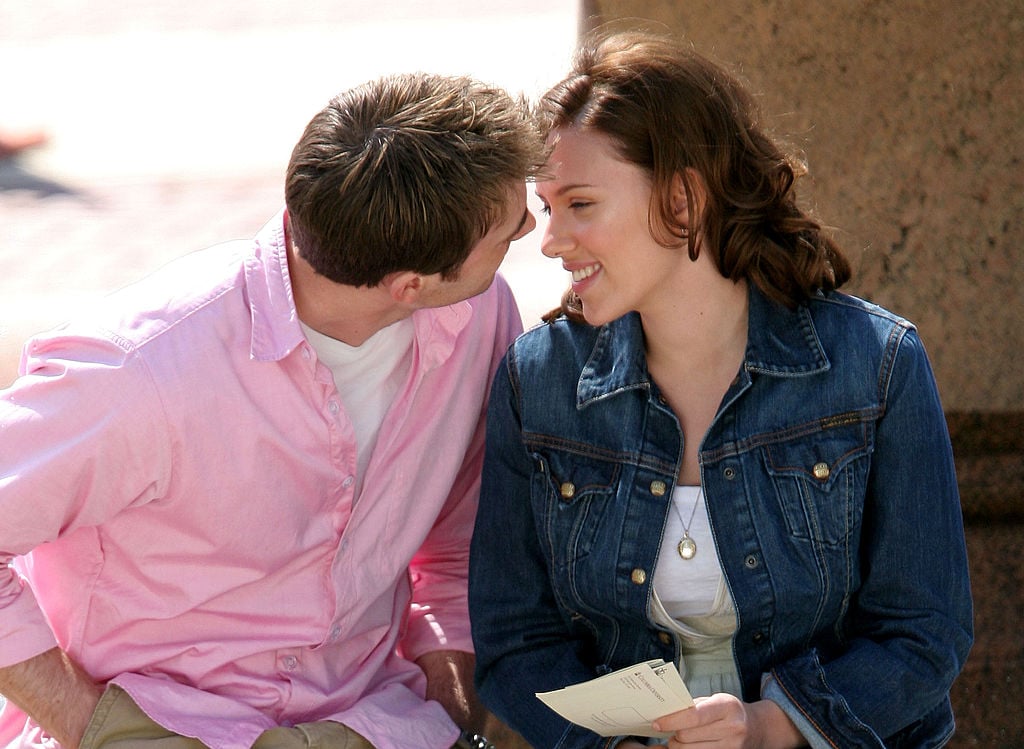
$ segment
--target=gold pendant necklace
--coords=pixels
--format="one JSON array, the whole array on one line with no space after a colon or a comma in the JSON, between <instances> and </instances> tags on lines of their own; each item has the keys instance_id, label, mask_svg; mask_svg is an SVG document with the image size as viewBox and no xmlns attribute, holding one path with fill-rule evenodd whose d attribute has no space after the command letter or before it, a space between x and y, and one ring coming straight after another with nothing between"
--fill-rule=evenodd
<instances>
[{"instance_id":1,"label":"gold pendant necklace","mask_svg":"<svg viewBox=\"0 0 1024 749\"><path fill-rule=\"evenodd\" d=\"M699 489L697 497L692 510L690 518L688 523L684 523L677 505L673 500L672 506L683 528L683 536L677 544L677 552L681 559L689 561L694 558L697 552L697 543L689 536L689 530L692 525L698 505L699 505L703 495L702 489Z\"/></svg>"},{"instance_id":2,"label":"gold pendant necklace","mask_svg":"<svg viewBox=\"0 0 1024 749\"><path fill-rule=\"evenodd\" d=\"M685 560L691 560L696 554L697 550L697 546L694 540L689 537L688 531L684 531L684 536L679 542L677 549L679 556Z\"/></svg>"}]
</instances>

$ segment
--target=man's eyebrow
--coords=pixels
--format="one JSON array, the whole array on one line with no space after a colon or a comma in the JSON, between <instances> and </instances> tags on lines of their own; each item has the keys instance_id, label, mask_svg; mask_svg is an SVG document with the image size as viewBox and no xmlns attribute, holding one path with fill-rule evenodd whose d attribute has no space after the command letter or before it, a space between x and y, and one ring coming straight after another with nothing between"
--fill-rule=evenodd
<instances>
[{"instance_id":1,"label":"man's eyebrow","mask_svg":"<svg viewBox=\"0 0 1024 749\"><path fill-rule=\"evenodd\" d=\"M509 236L507 241L512 241L519 233L528 220L529 214L529 205L524 210L520 221L515 229Z\"/></svg>"}]
</instances>

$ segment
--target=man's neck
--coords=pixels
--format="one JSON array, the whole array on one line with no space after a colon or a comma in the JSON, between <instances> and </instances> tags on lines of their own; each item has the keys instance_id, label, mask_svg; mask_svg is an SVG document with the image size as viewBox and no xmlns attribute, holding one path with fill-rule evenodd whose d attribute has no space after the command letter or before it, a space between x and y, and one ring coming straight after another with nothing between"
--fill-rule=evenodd
<instances>
[{"instance_id":1,"label":"man's neck","mask_svg":"<svg viewBox=\"0 0 1024 749\"><path fill-rule=\"evenodd\" d=\"M411 315L412 309L396 303L385 286L357 287L334 282L319 274L290 246L288 256L289 273L298 317L304 324L322 334L352 346L358 347L380 330Z\"/></svg>"}]
</instances>

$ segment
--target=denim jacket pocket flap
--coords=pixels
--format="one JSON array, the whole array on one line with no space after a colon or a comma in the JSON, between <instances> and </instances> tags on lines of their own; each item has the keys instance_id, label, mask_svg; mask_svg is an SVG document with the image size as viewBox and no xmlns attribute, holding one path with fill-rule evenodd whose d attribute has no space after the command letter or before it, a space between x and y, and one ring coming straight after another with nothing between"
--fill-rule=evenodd
<instances>
[{"instance_id":1,"label":"denim jacket pocket flap","mask_svg":"<svg viewBox=\"0 0 1024 749\"><path fill-rule=\"evenodd\" d=\"M840 480L844 468L861 457L871 453L867 425L857 424L837 429L824 430L795 439L766 445L764 449L766 468L769 474L777 478L789 477L802 479L821 491L831 491Z\"/></svg>"},{"instance_id":2,"label":"denim jacket pocket flap","mask_svg":"<svg viewBox=\"0 0 1024 749\"><path fill-rule=\"evenodd\" d=\"M618 480L619 464L613 461L603 461L569 453L551 451L542 454L538 453L534 455L541 474L544 476L550 493L560 504L573 505L598 495L606 495L614 492Z\"/></svg>"}]
</instances>

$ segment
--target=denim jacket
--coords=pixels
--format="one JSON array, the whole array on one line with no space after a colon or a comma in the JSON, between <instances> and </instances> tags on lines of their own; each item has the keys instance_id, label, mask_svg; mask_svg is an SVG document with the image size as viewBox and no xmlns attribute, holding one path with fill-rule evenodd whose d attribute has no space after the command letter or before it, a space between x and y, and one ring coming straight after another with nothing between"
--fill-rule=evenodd
<instances>
[{"instance_id":1,"label":"denim jacket","mask_svg":"<svg viewBox=\"0 0 1024 749\"><path fill-rule=\"evenodd\" d=\"M839 293L821 294L794 310L776 305L751 288L746 358L699 447L699 463L715 545L738 616L732 648L746 701L758 701L767 682L814 745L844 747L939 747L954 730L948 691L972 643L972 610L961 512L949 438L932 371L914 326L881 308ZM680 661L679 641L650 619L653 573L683 450L680 425L647 372L640 321L634 313L597 328L562 319L521 335L509 351L492 390L481 501L471 555L470 600L480 693L485 703L539 749L611 746L614 742L566 722L533 696L651 658Z\"/></svg>"}]
</instances>

